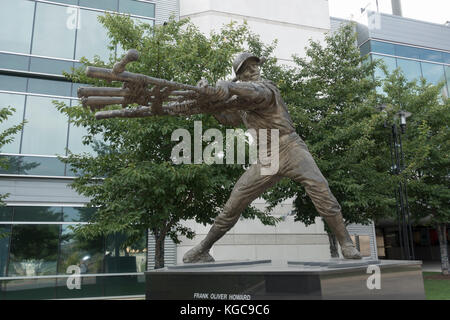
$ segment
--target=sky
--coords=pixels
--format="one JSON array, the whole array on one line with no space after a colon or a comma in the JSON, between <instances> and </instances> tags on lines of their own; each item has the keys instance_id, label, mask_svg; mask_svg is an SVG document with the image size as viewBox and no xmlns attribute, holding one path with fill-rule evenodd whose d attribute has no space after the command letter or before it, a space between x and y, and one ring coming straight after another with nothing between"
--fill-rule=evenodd
<instances>
[{"instance_id":1,"label":"sky","mask_svg":"<svg viewBox=\"0 0 450 320\"><path fill-rule=\"evenodd\" d=\"M434 23L443 24L450 20L450 0L402 0L401 3L403 16L405 17ZM361 14L361 8L366 8L369 10L377 11L376 0L328 0L329 6L330 16L346 19L350 19L364 23L364 18L366 16ZM378 0L378 5L380 13L385 13L392 14L391 0Z\"/></svg>"}]
</instances>

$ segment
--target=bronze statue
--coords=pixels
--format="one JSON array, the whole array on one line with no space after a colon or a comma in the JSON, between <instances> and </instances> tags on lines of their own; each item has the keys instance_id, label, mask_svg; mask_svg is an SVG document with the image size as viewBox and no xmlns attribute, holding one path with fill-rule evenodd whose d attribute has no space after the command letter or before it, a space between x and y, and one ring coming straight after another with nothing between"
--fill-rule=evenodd
<instances>
[{"instance_id":1,"label":"bronze statue","mask_svg":"<svg viewBox=\"0 0 450 320\"><path fill-rule=\"evenodd\" d=\"M84 105L90 106L93 111L110 104L121 104L125 107L120 110L100 111L95 114L98 119L117 117L139 117L157 115L186 115L198 113L211 113L220 123L237 126L242 122L249 129L277 129L279 133L279 171L274 175L261 175L261 167L265 165L259 161L251 166L238 180L222 212L218 216L206 237L196 246L187 252L182 259L186 263L215 261L209 252L213 244L235 225L244 209L268 188L274 185L283 177L288 177L302 184L317 209L339 241L345 259L361 259L361 255L355 247L344 224L340 206L330 190L327 182L317 166L306 145L296 132L286 106L277 87L270 81L261 78L259 69L262 59L249 53L243 53L237 56L233 64L237 81L219 81L214 88L205 84L198 86L190 86L152 77L124 72L125 63L137 59L138 53L134 50L130 50L124 60L114 66L113 70L88 67L87 74L93 77L109 80L124 81L124 88L79 88L79 95ZM130 102L144 105L133 109L124 109ZM153 85L151 90L148 85Z\"/></svg>"}]
</instances>

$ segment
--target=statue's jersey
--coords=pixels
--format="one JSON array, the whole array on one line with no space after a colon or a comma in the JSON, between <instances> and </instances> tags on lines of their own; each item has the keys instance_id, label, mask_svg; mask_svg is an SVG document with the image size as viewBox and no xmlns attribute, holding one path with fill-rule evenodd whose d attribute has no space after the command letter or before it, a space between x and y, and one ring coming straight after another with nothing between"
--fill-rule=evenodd
<instances>
[{"instance_id":1,"label":"statue's jersey","mask_svg":"<svg viewBox=\"0 0 450 320\"><path fill-rule=\"evenodd\" d=\"M247 129L254 129L258 134L260 129L268 129L268 138L270 142L270 130L275 129L279 130L279 135L280 137L291 134L295 132L294 124L288 112L287 107L284 102L278 89L271 81L264 80L262 81L254 82L250 83L255 87L255 90L264 91L264 97L263 101L253 105L247 110L240 111L241 118Z\"/></svg>"}]
</instances>

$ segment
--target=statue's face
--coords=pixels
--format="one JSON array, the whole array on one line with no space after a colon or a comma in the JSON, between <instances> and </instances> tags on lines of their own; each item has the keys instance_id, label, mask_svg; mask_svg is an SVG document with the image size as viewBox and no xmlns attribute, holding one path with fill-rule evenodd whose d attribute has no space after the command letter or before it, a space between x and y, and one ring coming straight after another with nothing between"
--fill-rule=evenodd
<instances>
[{"instance_id":1,"label":"statue's face","mask_svg":"<svg viewBox=\"0 0 450 320\"><path fill-rule=\"evenodd\" d=\"M243 67L243 71L240 73L239 77L241 81L255 81L260 80L260 72L259 65L256 61L252 60L248 60Z\"/></svg>"}]
</instances>

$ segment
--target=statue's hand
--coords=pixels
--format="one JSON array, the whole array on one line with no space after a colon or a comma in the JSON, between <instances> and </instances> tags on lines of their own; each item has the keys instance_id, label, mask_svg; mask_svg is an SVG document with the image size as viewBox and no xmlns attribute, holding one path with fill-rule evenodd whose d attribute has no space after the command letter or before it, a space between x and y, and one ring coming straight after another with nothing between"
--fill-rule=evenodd
<instances>
[{"instance_id":1,"label":"statue's hand","mask_svg":"<svg viewBox=\"0 0 450 320\"><path fill-rule=\"evenodd\" d=\"M216 84L217 94L216 96L218 100L224 100L229 98L230 97L229 86L230 83L227 81L218 81Z\"/></svg>"}]
</instances>

